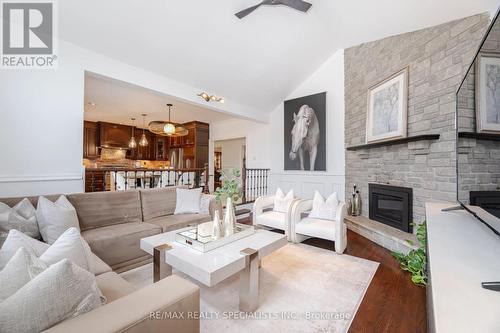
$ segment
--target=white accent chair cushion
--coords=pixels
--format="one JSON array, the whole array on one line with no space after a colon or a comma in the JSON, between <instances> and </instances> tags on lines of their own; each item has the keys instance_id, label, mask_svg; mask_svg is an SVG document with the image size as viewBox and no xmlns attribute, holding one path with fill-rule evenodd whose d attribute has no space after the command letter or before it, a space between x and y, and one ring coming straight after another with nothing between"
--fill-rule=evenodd
<instances>
[{"instance_id":1,"label":"white accent chair cushion","mask_svg":"<svg viewBox=\"0 0 500 333\"><path fill-rule=\"evenodd\" d=\"M24 248L20 248L8 262L3 270L0 271L0 303L12 295L43 271L48 268L48 265L38 258L35 255Z\"/></svg>"},{"instance_id":2,"label":"white accent chair cushion","mask_svg":"<svg viewBox=\"0 0 500 333\"><path fill-rule=\"evenodd\" d=\"M101 295L94 275L65 259L48 268L31 280L14 294L0 303L0 332L39 332L47 329L66 319L86 313L101 306Z\"/></svg>"},{"instance_id":3,"label":"white accent chair cushion","mask_svg":"<svg viewBox=\"0 0 500 333\"><path fill-rule=\"evenodd\" d=\"M71 227L75 228L80 232L78 217L75 209L73 206L64 195L61 195L55 203L42 196L39 197L36 214L40 232L44 241L49 244L54 243L58 237Z\"/></svg>"},{"instance_id":4,"label":"white accent chair cushion","mask_svg":"<svg viewBox=\"0 0 500 333\"><path fill-rule=\"evenodd\" d=\"M311 218L323 219L332 221L335 220L337 207L339 203L338 197L336 192L333 193L325 200L321 194L317 191L315 191L313 202L313 206L311 211L308 216Z\"/></svg>"},{"instance_id":5,"label":"white accent chair cushion","mask_svg":"<svg viewBox=\"0 0 500 333\"><path fill-rule=\"evenodd\" d=\"M5 204L0 202L0 247L1 247L11 229L16 229L34 238L40 239L41 238L36 217L36 210L30 200L25 198L12 208Z\"/></svg>"},{"instance_id":6,"label":"white accent chair cushion","mask_svg":"<svg viewBox=\"0 0 500 333\"><path fill-rule=\"evenodd\" d=\"M261 225L264 225L268 227L282 230L286 230L287 229L286 222L286 213L273 211L269 211L261 214L257 217L257 223Z\"/></svg>"},{"instance_id":7,"label":"white accent chair cushion","mask_svg":"<svg viewBox=\"0 0 500 333\"><path fill-rule=\"evenodd\" d=\"M278 212L287 213L289 209L291 203L294 199L294 193L293 189L289 191L286 195L283 192L280 188L278 188L274 197L274 204L273 211Z\"/></svg>"},{"instance_id":8,"label":"white accent chair cushion","mask_svg":"<svg viewBox=\"0 0 500 333\"><path fill-rule=\"evenodd\" d=\"M336 224L331 221L322 219L307 217L303 219L299 223L295 225L295 232L301 234L328 240L335 241Z\"/></svg>"},{"instance_id":9,"label":"white accent chair cushion","mask_svg":"<svg viewBox=\"0 0 500 333\"><path fill-rule=\"evenodd\" d=\"M191 189L187 189L177 188L176 191L176 207L173 215L186 214L196 214L200 212L200 205L202 188Z\"/></svg>"}]
</instances>

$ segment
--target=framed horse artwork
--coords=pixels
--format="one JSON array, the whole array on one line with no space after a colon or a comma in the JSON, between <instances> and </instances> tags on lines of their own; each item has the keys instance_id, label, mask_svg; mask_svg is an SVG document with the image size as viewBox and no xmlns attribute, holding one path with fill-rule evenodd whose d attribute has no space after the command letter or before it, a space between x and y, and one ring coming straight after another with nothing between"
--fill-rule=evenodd
<instances>
[{"instance_id":1,"label":"framed horse artwork","mask_svg":"<svg viewBox=\"0 0 500 333\"><path fill-rule=\"evenodd\" d=\"M284 106L284 170L326 171L326 92L316 94L285 101Z\"/></svg>"}]
</instances>

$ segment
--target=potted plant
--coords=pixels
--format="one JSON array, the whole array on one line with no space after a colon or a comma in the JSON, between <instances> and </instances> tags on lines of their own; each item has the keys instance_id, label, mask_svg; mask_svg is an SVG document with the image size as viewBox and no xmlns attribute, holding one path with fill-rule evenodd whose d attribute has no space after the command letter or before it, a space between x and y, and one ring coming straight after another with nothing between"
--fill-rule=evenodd
<instances>
[{"instance_id":1,"label":"potted plant","mask_svg":"<svg viewBox=\"0 0 500 333\"><path fill-rule=\"evenodd\" d=\"M410 272L412 281L415 285L422 286L427 286L426 258L426 222L424 221L417 227L417 231L416 235L420 246L416 249L412 250L406 255L401 253L392 252L393 256L398 260L403 270ZM409 240L406 241L411 245L413 245L413 242Z\"/></svg>"}]
</instances>

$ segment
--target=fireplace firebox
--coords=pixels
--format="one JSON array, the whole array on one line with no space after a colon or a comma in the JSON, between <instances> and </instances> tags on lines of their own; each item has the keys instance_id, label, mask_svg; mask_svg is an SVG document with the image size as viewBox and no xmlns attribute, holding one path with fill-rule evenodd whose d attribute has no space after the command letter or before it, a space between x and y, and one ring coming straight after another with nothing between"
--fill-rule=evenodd
<instances>
[{"instance_id":1,"label":"fireplace firebox","mask_svg":"<svg viewBox=\"0 0 500 333\"><path fill-rule=\"evenodd\" d=\"M369 218L380 222L408 233L412 233L413 229L412 228L411 221L413 214L413 198L412 189L410 188L378 184L369 184Z\"/></svg>"},{"instance_id":2,"label":"fireplace firebox","mask_svg":"<svg viewBox=\"0 0 500 333\"><path fill-rule=\"evenodd\" d=\"M470 204L475 206L479 206L491 214L499 218L500 218L500 191L470 191Z\"/></svg>"}]
</instances>

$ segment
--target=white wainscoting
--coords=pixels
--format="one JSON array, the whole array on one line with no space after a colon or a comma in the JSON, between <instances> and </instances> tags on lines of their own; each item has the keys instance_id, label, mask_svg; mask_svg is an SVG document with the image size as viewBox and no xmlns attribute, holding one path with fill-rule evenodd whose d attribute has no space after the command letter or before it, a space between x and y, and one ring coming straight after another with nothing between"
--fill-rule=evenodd
<instances>
[{"instance_id":1,"label":"white wainscoting","mask_svg":"<svg viewBox=\"0 0 500 333\"><path fill-rule=\"evenodd\" d=\"M271 171L269 178L268 187L268 193L273 195L278 187L285 191L293 189L297 197L304 198L304 199L313 197L315 191L318 190L324 197L336 191L339 197L340 198L345 198L345 175L322 173L300 173L294 172L272 173Z\"/></svg>"},{"instance_id":2,"label":"white wainscoting","mask_svg":"<svg viewBox=\"0 0 500 333\"><path fill-rule=\"evenodd\" d=\"M14 176L0 176L0 197L9 197L32 196L54 194L62 194L84 192L84 183L83 174L52 174L50 175L36 175Z\"/></svg>"}]
</instances>

